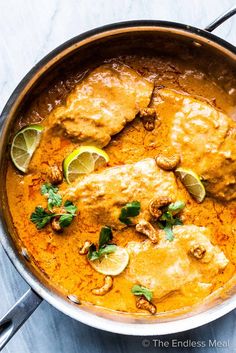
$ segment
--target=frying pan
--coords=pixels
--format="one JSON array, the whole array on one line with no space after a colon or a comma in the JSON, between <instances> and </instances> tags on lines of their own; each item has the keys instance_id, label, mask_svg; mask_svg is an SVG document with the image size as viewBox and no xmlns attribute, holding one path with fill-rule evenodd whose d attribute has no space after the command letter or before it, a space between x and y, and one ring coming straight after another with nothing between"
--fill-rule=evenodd
<instances>
[{"instance_id":1,"label":"frying pan","mask_svg":"<svg viewBox=\"0 0 236 353\"><path fill-rule=\"evenodd\" d=\"M44 299L60 311L77 320L93 327L116 333L132 335L158 335L174 333L194 328L210 322L218 318L236 308L236 289L232 288L227 297L223 298L216 298L194 309L189 313L173 316L172 318L164 316L148 320L143 317L115 312L90 305L78 305L58 292L49 281L39 270L30 256L18 241L9 212L5 187L7 156L10 136L16 118L33 97L43 89L51 79L62 73L65 67L80 66L85 68L88 62L98 60L103 60L121 53L134 53L141 50L145 54L150 52L158 54L174 54L186 60L196 60L196 58L202 58L201 62L211 66L213 76L226 71L225 82L227 86L227 76L236 77L236 48L232 45L211 33L219 25L236 13L236 6L226 12L203 30L198 28L178 23L163 21L132 21L113 24L98 28L75 37L58 47L40 61L23 79L12 94L3 110L1 117L0 168L0 196L1 200L0 223L0 237L2 245L13 264L25 281L29 284L30 288L7 313L0 321L0 351L4 346Z\"/></svg>"}]
</instances>

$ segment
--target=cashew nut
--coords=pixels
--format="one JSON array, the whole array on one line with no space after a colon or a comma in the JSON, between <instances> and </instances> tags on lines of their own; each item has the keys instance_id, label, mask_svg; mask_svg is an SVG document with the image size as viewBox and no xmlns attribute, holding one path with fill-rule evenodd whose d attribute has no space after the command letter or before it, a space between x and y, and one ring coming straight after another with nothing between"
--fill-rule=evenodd
<instances>
[{"instance_id":1,"label":"cashew nut","mask_svg":"<svg viewBox=\"0 0 236 353\"><path fill-rule=\"evenodd\" d=\"M200 244L195 244L190 248L189 253L197 259L201 259L205 256L206 252L206 250L204 246Z\"/></svg>"},{"instance_id":2,"label":"cashew nut","mask_svg":"<svg viewBox=\"0 0 236 353\"><path fill-rule=\"evenodd\" d=\"M89 248L92 244L92 242L90 241L85 241L84 245L83 245L79 251L79 254L82 255L86 255L88 253L89 249Z\"/></svg>"},{"instance_id":3,"label":"cashew nut","mask_svg":"<svg viewBox=\"0 0 236 353\"><path fill-rule=\"evenodd\" d=\"M146 108L140 111L140 118L142 121L144 128L148 131L152 131L155 127L156 115L156 110L152 108Z\"/></svg>"},{"instance_id":4,"label":"cashew nut","mask_svg":"<svg viewBox=\"0 0 236 353\"><path fill-rule=\"evenodd\" d=\"M60 224L59 221L60 216L56 216L58 217L54 217L51 222L51 226L54 231L59 232L63 231L63 229Z\"/></svg>"},{"instance_id":5,"label":"cashew nut","mask_svg":"<svg viewBox=\"0 0 236 353\"><path fill-rule=\"evenodd\" d=\"M102 287L93 289L92 292L93 294L98 296L102 296L109 292L111 289L113 285L113 278L110 276L105 276L104 281L104 285Z\"/></svg>"},{"instance_id":6,"label":"cashew nut","mask_svg":"<svg viewBox=\"0 0 236 353\"><path fill-rule=\"evenodd\" d=\"M58 184L62 182L63 180L63 175L61 167L59 167L59 166L55 164L55 165L50 166L49 179L52 184Z\"/></svg>"},{"instance_id":7,"label":"cashew nut","mask_svg":"<svg viewBox=\"0 0 236 353\"><path fill-rule=\"evenodd\" d=\"M141 309L149 311L152 315L156 314L156 310L157 310L155 305L147 300L145 297L141 296L141 297L137 299L136 303L136 307L139 309Z\"/></svg>"},{"instance_id":8,"label":"cashew nut","mask_svg":"<svg viewBox=\"0 0 236 353\"><path fill-rule=\"evenodd\" d=\"M157 165L162 169L169 171L175 169L180 162L180 155L172 150L166 149L155 158Z\"/></svg>"},{"instance_id":9,"label":"cashew nut","mask_svg":"<svg viewBox=\"0 0 236 353\"><path fill-rule=\"evenodd\" d=\"M152 225L147 221L143 219L139 221L139 222L136 226L136 230L141 233L142 233L148 237L153 243L157 243L159 239L158 233Z\"/></svg>"},{"instance_id":10,"label":"cashew nut","mask_svg":"<svg viewBox=\"0 0 236 353\"><path fill-rule=\"evenodd\" d=\"M169 205L172 201L172 199L168 197L159 197L161 198L151 200L149 204L149 211L153 217L155 217L157 220L162 214L162 210L159 209L162 207L164 207Z\"/></svg>"}]
</instances>

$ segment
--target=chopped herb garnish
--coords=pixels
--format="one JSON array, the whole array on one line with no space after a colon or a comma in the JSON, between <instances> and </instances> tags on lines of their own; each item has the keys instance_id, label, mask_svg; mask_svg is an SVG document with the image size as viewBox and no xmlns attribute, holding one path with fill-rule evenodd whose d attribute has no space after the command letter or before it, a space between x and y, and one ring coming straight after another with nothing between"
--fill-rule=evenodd
<instances>
[{"instance_id":1,"label":"chopped herb garnish","mask_svg":"<svg viewBox=\"0 0 236 353\"><path fill-rule=\"evenodd\" d=\"M52 208L56 206L56 207L60 207L62 203L62 199L61 195L54 193L53 190L49 190L48 197L48 209L51 210L52 210Z\"/></svg>"},{"instance_id":2,"label":"chopped herb garnish","mask_svg":"<svg viewBox=\"0 0 236 353\"><path fill-rule=\"evenodd\" d=\"M60 207L62 203L62 198L60 194L56 194L58 193L58 188L49 183L46 183L42 185L41 190L42 195L45 195L48 199L48 209L51 210L52 210L53 207Z\"/></svg>"},{"instance_id":3,"label":"chopped herb garnish","mask_svg":"<svg viewBox=\"0 0 236 353\"><path fill-rule=\"evenodd\" d=\"M34 212L32 213L30 218L32 222L36 224L37 229L41 229L45 226L55 217L59 217L59 223L62 228L67 227L70 225L74 217L76 216L77 208L72 202L68 201L66 201L64 205L64 209L68 212L66 213L49 213L40 206L36 207Z\"/></svg>"},{"instance_id":4,"label":"chopped herb garnish","mask_svg":"<svg viewBox=\"0 0 236 353\"><path fill-rule=\"evenodd\" d=\"M77 206L75 206L72 202L67 200L64 204L64 207L67 212L74 215L77 211Z\"/></svg>"},{"instance_id":5,"label":"chopped herb garnish","mask_svg":"<svg viewBox=\"0 0 236 353\"><path fill-rule=\"evenodd\" d=\"M106 226L102 227L102 228L100 232L99 241L99 248L100 248L106 244L110 241L111 241L113 237L111 228L107 226Z\"/></svg>"},{"instance_id":6,"label":"chopped herb garnish","mask_svg":"<svg viewBox=\"0 0 236 353\"><path fill-rule=\"evenodd\" d=\"M116 251L117 246L112 244L105 245L104 247L99 249L98 251L94 250L92 249L94 249L93 245L94 245L96 250L96 246L93 244L92 244L89 249L88 256L89 260L93 261L99 259L106 254L108 254L112 253Z\"/></svg>"},{"instance_id":7,"label":"chopped herb garnish","mask_svg":"<svg viewBox=\"0 0 236 353\"><path fill-rule=\"evenodd\" d=\"M142 295L149 301L151 301L153 296L151 291L148 289L142 286L138 285L134 285L131 290L132 293L137 296L142 296Z\"/></svg>"},{"instance_id":8,"label":"chopped herb garnish","mask_svg":"<svg viewBox=\"0 0 236 353\"><path fill-rule=\"evenodd\" d=\"M58 187L55 186L50 183L46 183L42 185L41 188L41 194L44 195L49 193L49 190L51 190L55 193L59 192L58 191Z\"/></svg>"},{"instance_id":9,"label":"chopped herb garnish","mask_svg":"<svg viewBox=\"0 0 236 353\"><path fill-rule=\"evenodd\" d=\"M92 244L89 249L88 256L89 260L93 261L98 259L105 255L116 251L116 245L110 244L107 243L112 240L113 237L111 228L107 226L103 226L100 232L99 241L98 251L96 248L95 244Z\"/></svg>"},{"instance_id":10,"label":"chopped herb garnish","mask_svg":"<svg viewBox=\"0 0 236 353\"><path fill-rule=\"evenodd\" d=\"M173 203L171 203L168 207L168 211L170 212L174 215L178 213L185 207L185 203L182 201L177 201Z\"/></svg>"},{"instance_id":11,"label":"chopped herb garnish","mask_svg":"<svg viewBox=\"0 0 236 353\"><path fill-rule=\"evenodd\" d=\"M141 206L139 201L135 201L128 203L121 209L121 213L119 219L121 222L127 225L131 225L132 223L130 217L134 217L139 215Z\"/></svg>"},{"instance_id":12,"label":"chopped herb garnish","mask_svg":"<svg viewBox=\"0 0 236 353\"><path fill-rule=\"evenodd\" d=\"M64 204L64 208L67 212L67 214L62 214L59 219L59 223L62 228L67 227L70 225L73 219L76 215L77 210L77 206L75 206L72 202L67 200Z\"/></svg>"},{"instance_id":13,"label":"chopped herb garnish","mask_svg":"<svg viewBox=\"0 0 236 353\"><path fill-rule=\"evenodd\" d=\"M97 251L96 250L96 246L95 244L91 244L89 248L88 254L88 258L91 260L95 260Z\"/></svg>"},{"instance_id":14,"label":"chopped herb garnish","mask_svg":"<svg viewBox=\"0 0 236 353\"><path fill-rule=\"evenodd\" d=\"M172 230L172 226L168 224L164 227L164 230L166 234L166 239L170 241L173 241L174 239L174 235Z\"/></svg>"},{"instance_id":15,"label":"chopped herb garnish","mask_svg":"<svg viewBox=\"0 0 236 353\"><path fill-rule=\"evenodd\" d=\"M71 214L65 214L61 215L59 219L59 223L62 228L67 227L70 225L73 219L73 215Z\"/></svg>"},{"instance_id":16,"label":"chopped herb garnish","mask_svg":"<svg viewBox=\"0 0 236 353\"><path fill-rule=\"evenodd\" d=\"M55 214L50 214L45 211L42 206L38 206L34 209L36 210L32 213L30 218L33 223L36 224L37 229L41 229L48 224L54 215Z\"/></svg>"},{"instance_id":17,"label":"chopped herb garnish","mask_svg":"<svg viewBox=\"0 0 236 353\"><path fill-rule=\"evenodd\" d=\"M171 203L171 204L164 208L164 211L162 215L159 219L158 224L159 228L163 229L165 231L167 240L172 241L174 240L173 227L174 226L178 225L182 225L182 221L181 220L176 214L180 213L185 206L185 203L181 201L176 201L175 203Z\"/></svg>"}]
</instances>

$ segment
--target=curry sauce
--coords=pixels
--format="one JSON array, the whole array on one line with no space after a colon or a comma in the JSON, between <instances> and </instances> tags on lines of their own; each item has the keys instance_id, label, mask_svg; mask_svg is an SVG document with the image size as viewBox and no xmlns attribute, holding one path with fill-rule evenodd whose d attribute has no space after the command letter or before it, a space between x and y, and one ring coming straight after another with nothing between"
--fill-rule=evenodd
<instances>
[{"instance_id":1,"label":"curry sauce","mask_svg":"<svg viewBox=\"0 0 236 353\"><path fill-rule=\"evenodd\" d=\"M236 203L235 199L236 167L234 100L231 88L226 91L192 63L184 64L179 60L171 57L159 58L139 56L124 56L106 62L112 69L102 67L103 77L99 71L88 79L88 72L57 82L33 101L26 112L17 122L16 130L30 123L39 123L46 128L39 146L33 155L28 173L22 175L9 160L7 175L7 194L13 222L20 240L41 272L65 295L76 295L81 301L111 309L130 313L141 312L150 315L147 311L137 308L136 299L131 290L133 285L153 286L153 302L158 314L193 306L218 289L224 290L224 285L235 275L236 255ZM107 165L69 186L65 180L59 185L60 193L78 205L78 215L62 233L57 233L48 225L39 231L30 220L30 216L37 205L47 208L47 201L40 191L40 187L49 180L49 169L56 165L60 166L65 158L81 144L103 147L110 159ZM119 210L127 201L125 197L128 186L132 193L138 195L142 211L137 220L145 218L149 202L154 197L170 197L173 201L180 200L186 204L180 216L183 224L175 227L173 242L167 242L163 230L155 244L133 226L122 225L119 221ZM93 289L103 287L104 277L89 264L87 257L79 253L86 241L97 244L100 230L103 225L111 225L113 234L112 243L129 250L130 262L122 273L114 277L112 287L103 295L95 295ZM76 95L88 92L82 82L100 80L101 85L112 77L111 84L117 80L117 70L126 76L116 93L115 88L109 96L110 104L104 103L105 115L113 104L108 117L116 116L121 106L119 118L103 134L107 121L92 133L86 134L92 125L88 119L94 112L94 106L84 109L81 120L76 121L76 127L81 126L80 136L62 110L76 106ZM207 193L203 203L197 203L172 171L164 171L155 165L155 157L171 146L181 155L181 166L189 168L202 177ZM195 239L206 247L205 251L210 253L209 262L190 257L189 251ZM155 125L146 127L140 111L147 106L155 111L156 116ZM104 197L96 191L95 185L99 185L100 191L105 179L109 181L113 174L114 179L103 188L106 195L113 186L114 196ZM135 84L131 85L134 92L131 98L125 91L131 78ZM127 189L119 184L118 178L127 178ZM209 152L203 143L208 139L211 143ZM206 137L202 140L198 139L196 133ZM157 232L157 223L152 225ZM96 95L101 93L98 86ZM208 119L200 119L201 114Z\"/></svg>"}]
</instances>

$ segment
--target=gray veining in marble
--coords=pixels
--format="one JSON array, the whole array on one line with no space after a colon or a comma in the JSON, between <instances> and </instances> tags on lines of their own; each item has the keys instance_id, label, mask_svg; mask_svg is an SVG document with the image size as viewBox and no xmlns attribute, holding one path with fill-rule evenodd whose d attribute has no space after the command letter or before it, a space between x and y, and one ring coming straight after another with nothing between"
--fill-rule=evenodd
<instances>
[{"instance_id":1,"label":"gray veining in marble","mask_svg":"<svg viewBox=\"0 0 236 353\"><path fill-rule=\"evenodd\" d=\"M197 26L203 28L216 17L230 7L236 4L236 0L91 0L0 0L0 111L2 109L12 91L18 83L32 66L48 52L66 40L76 35L92 28L113 22L135 19L158 19L175 21ZM107 333L88 327L65 316L44 301L32 316L4 349L3 353L98 353L102 352L127 353L161 352L165 351L174 352L212 352L231 353L236 352L236 310L213 323L191 331L177 335L159 337L160 341L145 341L140 337L131 337ZM0 291L1 295L0 308L1 317L9 308L24 292L28 286L16 271L0 246ZM236 17L230 20L214 32L236 46ZM205 342L206 347L192 348L179 348L171 347L171 339L199 341ZM209 347L209 340L224 341L229 341L229 347L219 348ZM164 343L170 347L164 348L158 347ZM174 346L177 341L173 341Z\"/></svg>"}]
</instances>

